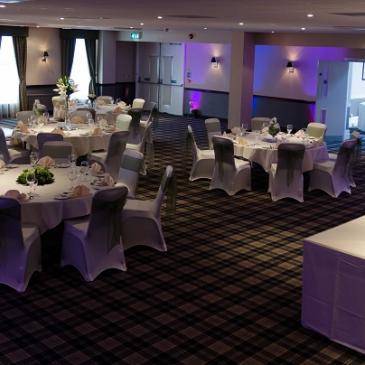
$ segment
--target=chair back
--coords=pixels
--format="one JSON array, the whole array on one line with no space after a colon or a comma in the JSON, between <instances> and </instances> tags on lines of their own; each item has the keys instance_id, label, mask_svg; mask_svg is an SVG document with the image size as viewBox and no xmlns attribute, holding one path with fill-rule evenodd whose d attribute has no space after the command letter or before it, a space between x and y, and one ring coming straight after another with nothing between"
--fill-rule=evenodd
<instances>
[{"instance_id":1,"label":"chair back","mask_svg":"<svg viewBox=\"0 0 365 365\"><path fill-rule=\"evenodd\" d=\"M128 191L126 187L116 187L96 192L93 198L90 218L86 236L89 245L94 254L98 252L102 254L108 253L114 246L120 244L121 230L121 222L122 210L125 203Z\"/></svg>"},{"instance_id":2,"label":"chair back","mask_svg":"<svg viewBox=\"0 0 365 365\"><path fill-rule=\"evenodd\" d=\"M307 127L307 134L312 137L319 138L324 138L327 127L326 125L322 123L312 122L313 123L309 123Z\"/></svg>"},{"instance_id":3,"label":"chair back","mask_svg":"<svg viewBox=\"0 0 365 365\"><path fill-rule=\"evenodd\" d=\"M95 121L96 113L95 109L91 108L78 108L77 111L85 111L90 113L93 120Z\"/></svg>"},{"instance_id":4,"label":"chair back","mask_svg":"<svg viewBox=\"0 0 365 365\"><path fill-rule=\"evenodd\" d=\"M116 128L122 131L129 131L129 128L132 120L132 116L128 114L119 114L116 119Z\"/></svg>"},{"instance_id":5,"label":"chair back","mask_svg":"<svg viewBox=\"0 0 365 365\"><path fill-rule=\"evenodd\" d=\"M146 99L139 98L135 98L132 103L132 109L142 109L144 108L145 100Z\"/></svg>"},{"instance_id":6,"label":"chair back","mask_svg":"<svg viewBox=\"0 0 365 365\"><path fill-rule=\"evenodd\" d=\"M6 163L9 163L10 161L10 156L7 145L4 131L0 126L0 156L2 160Z\"/></svg>"},{"instance_id":7,"label":"chair back","mask_svg":"<svg viewBox=\"0 0 365 365\"><path fill-rule=\"evenodd\" d=\"M50 142L45 142L43 145L42 152L42 156L48 156L54 159L55 161L60 162L65 162L69 161L69 158L72 153L72 151L73 147L71 143L63 141L48 141Z\"/></svg>"},{"instance_id":8,"label":"chair back","mask_svg":"<svg viewBox=\"0 0 365 365\"><path fill-rule=\"evenodd\" d=\"M109 143L105 163L108 173L112 176L115 181L117 180L121 163L122 155L125 149L129 133L125 131L120 131L112 133Z\"/></svg>"},{"instance_id":9,"label":"chair back","mask_svg":"<svg viewBox=\"0 0 365 365\"><path fill-rule=\"evenodd\" d=\"M187 145L187 150L190 149L192 150L192 155L194 163L198 158L198 148L195 139L192 127L190 126L192 125L188 125Z\"/></svg>"},{"instance_id":10,"label":"chair back","mask_svg":"<svg viewBox=\"0 0 365 365\"><path fill-rule=\"evenodd\" d=\"M147 119L145 120L146 122L147 123L154 120L154 115L155 115L157 111L157 103L155 102L146 102L144 105L143 110L144 118L147 114Z\"/></svg>"},{"instance_id":11,"label":"chair back","mask_svg":"<svg viewBox=\"0 0 365 365\"><path fill-rule=\"evenodd\" d=\"M173 200L173 204L175 204L176 194L176 187L174 187L173 167L169 165L166 168L161 180L161 182L153 204L153 210L156 216L159 216L162 203L166 194L170 195L171 200ZM170 207L173 208L175 207Z\"/></svg>"},{"instance_id":12,"label":"chair back","mask_svg":"<svg viewBox=\"0 0 365 365\"><path fill-rule=\"evenodd\" d=\"M22 249L24 245L22 232L21 221L21 208L20 204L16 199L4 197L0 197L0 233L1 231L0 240L0 259L3 258L2 262L0 266L6 265L13 266L14 262L10 259L12 255L11 253L14 253Z\"/></svg>"},{"instance_id":13,"label":"chair back","mask_svg":"<svg viewBox=\"0 0 365 365\"><path fill-rule=\"evenodd\" d=\"M28 110L26 111L18 111L16 114L16 119L17 121L21 121L26 124L28 124L29 120L30 117L34 116L34 112L32 110Z\"/></svg>"},{"instance_id":14,"label":"chair back","mask_svg":"<svg viewBox=\"0 0 365 365\"><path fill-rule=\"evenodd\" d=\"M42 132L37 134L37 139L38 149L41 155L42 153L43 146L45 142L58 141L63 141L63 137L61 134L51 133L46 133Z\"/></svg>"},{"instance_id":15,"label":"chair back","mask_svg":"<svg viewBox=\"0 0 365 365\"><path fill-rule=\"evenodd\" d=\"M210 150L211 149L213 149L213 142L212 140L213 136L219 136L222 134L221 131L221 127L220 120L217 118L209 118L205 120L205 126L206 126L208 141Z\"/></svg>"},{"instance_id":16,"label":"chair back","mask_svg":"<svg viewBox=\"0 0 365 365\"><path fill-rule=\"evenodd\" d=\"M278 161L277 170L279 171L286 170L286 181L288 187L293 180L294 174L296 172L302 173L303 162L305 147L303 144L289 143L281 143L278 148Z\"/></svg>"},{"instance_id":17,"label":"chair back","mask_svg":"<svg viewBox=\"0 0 365 365\"><path fill-rule=\"evenodd\" d=\"M55 120L64 120L65 118L65 109L66 97L64 96L59 96L54 96L52 97L53 111L53 116Z\"/></svg>"},{"instance_id":18,"label":"chair back","mask_svg":"<svg viewBox=\"0 0 365 365\"><path fill-rule=\"evenodd\" d=\"M95 101L96 105L103 105L112 104L113 102L113 97L111 96L98 96Z\"/></svg>"},{"instance_id":19,"label":"chair back","mask_svg":"<svg viewBox=\"0 0 365 365\"><path fill-rule=\"evenodd\" d=\"M261 131L265 123L268 125L270 123L271 119L272 118L264 117L253 117L251 120L251 130L254 131Z\"/></svg>"},{"instance_id":20,"label":"chair back","mask_svg":"<svg viewBox=\"0 0 365 365\"><path fill-rule=\"evenodd\" d=\"M227 138L215 136L213 136L213 145L215 157L215 168L218 168L218 174L221 179L223 178L225 172L230 173L236 169L234 159L234 150L233 141Z\"/></svg>"},{"instance_id":21,"label":"chair back","mask_svg":"<svg viewBox=\"0 0 365 365\"><path fill-rule=\"evenodd\" d=\"M140 143L141 137L140 122L142 113L142 109L129 109L128 114L132 117L129 129L130 134L128 142L130 143L134 143L135 144Z\"/></svg>"},{"instance_id":22,"label":"chair back","mask_svg":"<svg viewBox=\"0 0 365 365\"><path fill-rule=\"evenodd\" d=\"M69 120L71 120L71 123L80 123L87 124L89 119L93 119L91 112L88 110L79 110L79 109L69 113Z\"/></svg>"},{"instance_id":23,"label":"chair back","mask_svg":"<svg viewBox=\"0 0 365 365\"><path fill-rule=\"evenodd\" d=\"M340 178L348 179L350 167L354 153L355 153L355 148L357 143L357 139L351 139L343 142L342 143L339 150L335 164L334 169L334 175L335 175Z\"/></svg>"},{"instance_id":24,"label":"chair back","mask_svg":"<svg viewBox=\"0 0 365 365\"><path fill-rule=\"evenodd\" d=\"M129 192L128 195L134 197L138 182L139 174L143 164L144 156L141 152L134 150L130 149L126 149L123 154L120 167L119 174L118 183L121 183L127 187Z\"/></svg>"}]
</instances>

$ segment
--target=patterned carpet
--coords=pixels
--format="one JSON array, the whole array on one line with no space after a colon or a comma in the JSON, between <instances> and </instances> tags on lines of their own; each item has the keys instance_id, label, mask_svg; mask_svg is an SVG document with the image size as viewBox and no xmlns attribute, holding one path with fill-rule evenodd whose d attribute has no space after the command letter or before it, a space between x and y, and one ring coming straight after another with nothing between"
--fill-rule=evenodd
<instances>
[{"instance_id":1,"label":"patterned carpet","mask_svg":"<svg viewBox=\"0 0 365 365\"><path fill-rule=\"evenodd\" d=\"M188 365L211 364L227 365L234 364L304 364L308 365L329 364L364 364L365 356L348 349L302 327L300 322L301 300L302 240L308 236L363 215L365 211L365 162L355 169L355 179L358 185L351 196L343 194L336 200L319 191L305 193L305 202L301 204L289 199L273 203L267 192L267 175L257 166L253 171L253 192L243 191L231 198L221 191L207 191L208 181L187 182L190 160L184 163L186 119L162 116L155 128L155 164L146 177L141 177L138 197L144 199L151 198L155 195L163 169L168 164L172 164L177 172L178 188L177 212L174 219L168 220L163 215L163 225L169 252L163 253L144 247L136 247L126 252L128 272L112 270L102 273L93 283L86 283L74 268L58 268L59 246L62 226L43 236L44 272L34 275L26 292L21 294L0 284L0 364L125 364ZM202 145L206 145L203 122L199 120L191 120L193 128ZM337 149L335 142L331 147Z\"/></svg>"}]
</instances>

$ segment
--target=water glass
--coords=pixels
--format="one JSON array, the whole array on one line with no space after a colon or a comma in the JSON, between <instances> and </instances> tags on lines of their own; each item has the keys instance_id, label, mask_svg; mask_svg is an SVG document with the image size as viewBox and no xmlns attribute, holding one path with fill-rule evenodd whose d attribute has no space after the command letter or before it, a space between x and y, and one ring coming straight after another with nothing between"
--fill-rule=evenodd
<instances>
[{"instance_id":1,"label":"water glass","mask_svg":"<svg viewBox=\"0 0 365 365\"><path fill-rule=\"evenodd\" d=\"M293 129L293 125L291 124L287 124L287 133L290 135Z\"/></svg>"},{"instance_id":2,"label":"water glass","mask_svg":"<svg viewBox=\"0 0 365 365\"><path fill-rule=\"evenodd\" d=\"M74 167L76 164L76 160L77 158L75 153L71 153L70 157L69 155L69 160L72 166Z\"/></svg>"},{"instance_id":3,"label":"water glass","mask_svg":"<svg viewBox=\"0 0 365 365\"><path fill-rule=\"evenodd\" d=\"M83 182L87 182L89 178L89 173L88 168L89 166L88 161L85 160L81 162L80 167L80 180Z\"/></svg>"},{"instance_id":4,"label":"water glass","mask_svg":"<svg viewBox=\"0 0 365 365\"><path fill-rule=\"evenodd\" d=\"M32 199L35 195L36 187L38 184L38 180L37 182L36 176L34 172L29 172L26 178L27 184L29 187L29 192L28 194L30 199Z\"/></svg>"},{"instance_id":5,"label":"water glass","mask_svg":"<svg viewBox=\"0 0 365 365\"><path fill-rule=\"evenodd\" d=\"M70 181L71 185L70 190L73 190L75 183L76 179L78 178L78 174L77 170L73 167L71 167L67 174L68 178Z\"/></svg>"},{"instance_id":6,"label":"water glass","mask_svg":"<svg viewBox=\"0 0 365 365\"><path fill-rule=\"evenodd\" d=\"M30 153L30 163L33 168L34 168L38 160L38 156L36 152L34 152L34 151Z\"/></svg>"}]
</instances>

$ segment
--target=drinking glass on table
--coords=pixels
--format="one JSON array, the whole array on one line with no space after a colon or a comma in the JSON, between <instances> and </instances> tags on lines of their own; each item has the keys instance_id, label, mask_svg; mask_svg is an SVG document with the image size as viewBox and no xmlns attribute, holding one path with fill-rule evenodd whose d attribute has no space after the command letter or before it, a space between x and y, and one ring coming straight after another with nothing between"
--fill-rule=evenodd
<instances>
[{"instance_id":1,"label":"drinking glass on table","mask_svg":"<svg viewBox=\"0 0 365 365\"><path fill-rule=\"evenodd\" d=\"M27 184L29 187L29 191L28 195L31 200L35 195L36 187L38 184L38 180L37 182L36 176L34 172L28 172L26 179L27 183Z\"/></svg>"},{"instance_id":2,"label":"drinking glass on table","mask_svg":"<svg viewBox=\"0 0 365 365\"><path fill-rule=\"evenodd\" d=\"M67 175L69 180L70 180L71 184L70 190L72 190L74 188L75 182L78 177L78 173L76 169L73 167L71 167L70 170L69 170Z\"/></svg>"},{"instance_id":3,"label":"drinking glass on table","mask_svg":"<svg viewBox=\"0 0 365 365\"><path fill-rule=\"evenodd\" d=\"M33 168L34 168L38 160L38 156L36 152L34 152L34 151L30 153L30 163Z\"/></svg>"},{"instance_id":4,"label":"drinking glass on table","mask_svg":"<svg viewBox=\"0 0 365 365\"><path fill-rule=\"evenodd\" d=\"M87 182L89 177L89 173L88 168L89 166L88 161L85 160L81 162L80 167L80 180L83 182Z\"/></svg>"},{"instance_id":5,"label":"drinking glass on table","mask_svg":"<svg viewBox=\"0 0 365 365\"><path fill-rule=\"evenodd\" d=\"M72 167L73 165L73 168L76 164L76 162L77 158L75 153L71 153L69 157L69 160Z\"/></svg>"},{"instance_id":6,"label":"drinking glass on table","mask_svg":"<svg viewBox=\"0 0 365 365\"><path fill-rule=\"evenodd\" d=\"M290 135L293 129L293 125L291 124L287 124L287 128L286 126L287 130L287 133Z\"/></svg>"},{"instance_id":7,"label":"drinking glass on table","mask_svg":"<svg viewBox=\"0 0 365 365\"><path fill-rule=\"evenodd\" d=\"M94 120L91 118L89 118L88 121L88 125L91 130L94 126Z\"/></svg>"}]
</instances>

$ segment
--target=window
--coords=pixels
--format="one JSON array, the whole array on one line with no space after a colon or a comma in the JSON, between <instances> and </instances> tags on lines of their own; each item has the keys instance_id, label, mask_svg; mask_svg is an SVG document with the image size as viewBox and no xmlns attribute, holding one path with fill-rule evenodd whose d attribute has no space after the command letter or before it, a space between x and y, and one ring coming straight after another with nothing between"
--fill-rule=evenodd
<instances>
[{"instance_id":1,"label":"window","mask_svg":"<svg viewBox=\"0 0 365 365\"><path fill-rule=\"evenodd\" d=\"M79 91L71 95L71 99L88 100L89 88L90 80L91 80L89 68L87 58L86 48L84 39L76 39L76 42L74 56L70 77L78 86Z\"/></svg>"},{"instance_id":2,"label":"window","mask_svg":"<svg viewBox=\"0 0 365 365\"><path fill-rule=\"evenodd\" d=\"M19 104L19 80L14 49L13 40L11 36L4 36L1 38L0 55L0 78L1 82L0 93L0 104Z\"/></svg>"}]
</instances>

